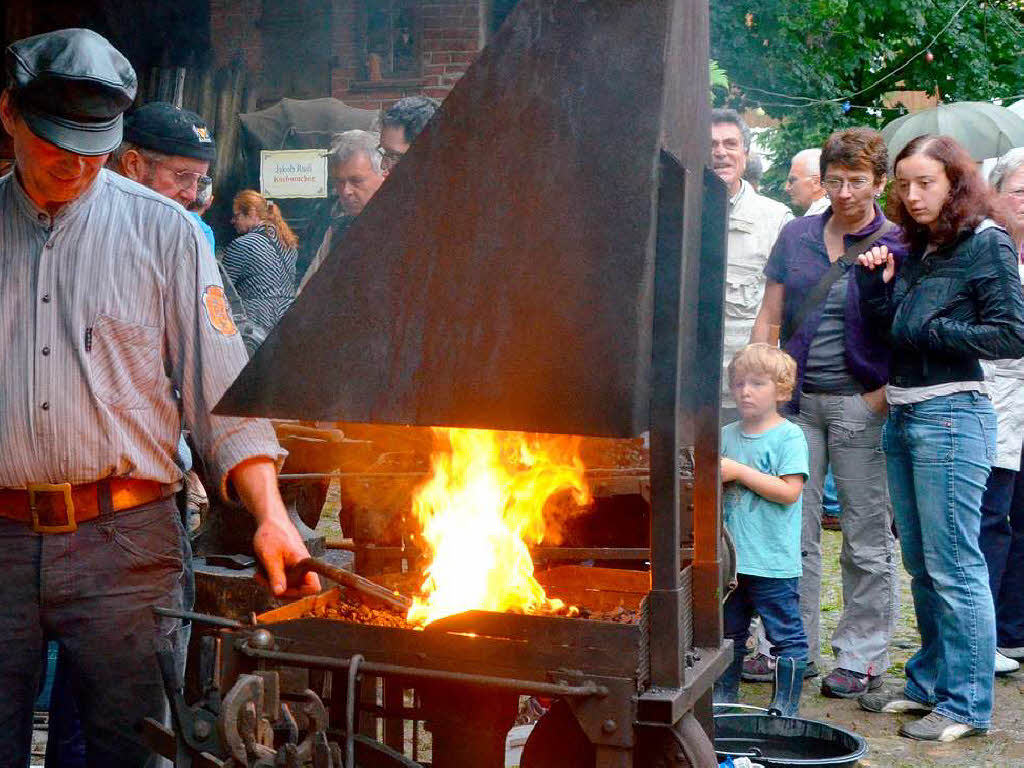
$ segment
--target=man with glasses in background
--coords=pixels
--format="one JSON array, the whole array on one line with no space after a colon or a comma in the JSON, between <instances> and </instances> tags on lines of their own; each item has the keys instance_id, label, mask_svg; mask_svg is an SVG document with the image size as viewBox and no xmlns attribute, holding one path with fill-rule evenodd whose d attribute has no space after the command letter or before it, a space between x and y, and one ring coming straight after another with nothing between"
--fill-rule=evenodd
<instances>
[{"instance_id":1,"label":"man with glasses in background","mask_svg":"<svg viewBox=\"0 0 1024 768\"><path fill-rule=\"evenodd\" d=\"M439 104L436 100L423 96L410 96L399 100L386 111L382 119L379 151L382 158L382 169L386 175L402 158L416 138L436 112Z\"/></svg>"},{"instance_id":2,"label":"man with glasses in background","mask_svg":"<svg viewBox=\"0 0 1024 768\"><path fill-rule=\"evenodd\" d=\"M109 166L119 173L178 203L191 212L210 244L211 251L215 250L214 233L200 216L212 202L212 180L207 173L216 156L215 141L206 123L196 113L178 108L168 102L151 102L137 109L124 119L124 141L111 156Z\"/></svg>"},{"instance_id":3,"label":"man with glasses in background","mask_svg":"<svg viewBox=\"0 0 1024 768\"><path fill-rule=\"evenodd\" d=\"M804 210L804 216L816 215L824 212L831 205L821 181L820 166L821 148L810 148L802 150L793 156L785 188L794 206Z\"/></svg>"}]
</instances>

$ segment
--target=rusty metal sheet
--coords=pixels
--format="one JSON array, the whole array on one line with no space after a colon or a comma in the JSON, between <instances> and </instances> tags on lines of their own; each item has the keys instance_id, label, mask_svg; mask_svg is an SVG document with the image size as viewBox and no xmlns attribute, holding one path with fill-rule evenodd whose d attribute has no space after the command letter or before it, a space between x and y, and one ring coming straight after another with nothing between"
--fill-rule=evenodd
<instances>
[{"instance_id":1,"label":"rusty metal sheet","mask_svg":"<svg viewBox=\"0 0 1024 768\"><path fill-rule=\"evenodd\" d=\"M705 163L707 87L705 60L690 75L674 72L692 3L686 0L523 0L452 92L440 110L216 408L216 413L406 424L447 425L615 436L636 435L647 428L651 371L652 289L659 150L665 145L696 170Z\"/></svg>"},{"instance_id":2,"label":"rusty metal sheet","mask_svg":"<svg viewBox=\"0 0 1024 768\"><path fill-rule=\"evenodd\" d=\"M594 675L635 676L640 645L640 630L637 626L575 619L552 619L536 622L546 617L521 616L506 620L479 612L469 612L461 623L452 622L452 631L422 631L370 626L340 621L312 618L290 619L268 625L281 650L343 658L362 652L366 660L414 667L539 680L546 680L548 672L559 669L578 669ZM558 626L559 620L570 625ZM468 636L475 631L480 636Z\"/></svg>"}]
</instances>

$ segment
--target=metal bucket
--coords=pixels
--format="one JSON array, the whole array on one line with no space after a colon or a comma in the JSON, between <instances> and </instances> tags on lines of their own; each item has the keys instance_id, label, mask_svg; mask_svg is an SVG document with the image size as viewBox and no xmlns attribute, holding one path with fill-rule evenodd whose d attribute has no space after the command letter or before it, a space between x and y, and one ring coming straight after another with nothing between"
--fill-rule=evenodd
<instances>
[{"instance_id":1,"label":"metal bucket","mask_svg":"<svg viewBox=\"0 0 1024 768\"><path fill-rule=\"evenodd\" d=\"M744 709L756 709L758 714L730 714L716 704L714 747L720 761L728 757L748 757L751 761L769 768L850 768L866 755L868 748L864 738L854 733L823 722L799 718L784 717L768 714L767 710L739 705ZM738 705L724 705L730 709Z\"/></svg>"}]
</instances>

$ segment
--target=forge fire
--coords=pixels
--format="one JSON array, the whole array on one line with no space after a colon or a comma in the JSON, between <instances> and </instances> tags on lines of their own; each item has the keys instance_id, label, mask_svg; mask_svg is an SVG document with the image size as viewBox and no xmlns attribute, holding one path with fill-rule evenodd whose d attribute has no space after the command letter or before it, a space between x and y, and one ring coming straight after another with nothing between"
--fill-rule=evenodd
<instances>
[{"instance_id":1,"label":"forge fire","mask_svg":"<svg viewBox=\"0 0 1024 768\"><path fill-rule=\"evenodd\" d=\"M528 546L557 540L559 524L568 515L592 502L578 451L580 438L472 429L434 429L435 444L430 478L412 494L412 522L417 527L416 541L431 554L420 592L408 614L409 623L421 627L442 617L474 609L494 611L559 612L565 608L561 600L549 599L536 579Z\"/></svg>"}]
</instances>

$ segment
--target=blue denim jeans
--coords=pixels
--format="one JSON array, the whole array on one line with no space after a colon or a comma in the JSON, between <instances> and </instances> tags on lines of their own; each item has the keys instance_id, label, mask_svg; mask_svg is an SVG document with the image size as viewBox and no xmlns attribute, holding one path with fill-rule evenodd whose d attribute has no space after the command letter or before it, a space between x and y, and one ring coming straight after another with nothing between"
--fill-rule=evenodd
<instances>
[{"instance_id":1,"label":"blue denim jeans","mask_svg":"<svg viewBox=\"0 0 1024 768\"><path fill-rule=\"evenodd\" d=\"M838 497L838 492L831 464L826 474L822 493L822 514L837 517L841 516L841 507Z\"/></svg>"},{"instance_id":2,"label":"blue denim jeans","mask_svg":"<svg viewBox=\"0 0 1024 768\"><path fill-rule=\"evenodd\" d=\"M982 730L989 727L993 701L995 642L995 619L986 563L979 546L982 497L995 453L996 417L989 399L977 393L969 392L934 398L920 403L893 407L883 432L891 497L901 544L904 565L913 580L911 585L922 646L906 665L906 696L934 706L938 714Z\"/></svg>"},{"instance_id":3,"label":"blue denim jeans","mask_svg":"<svg viewBox=\"0 0 1024 768\"><path fill-rule=\"evenodd\" d=\"M798 578L772 578L743 574L738 574L738 587L730 594L723 607L724 635L734 641L734 648L741 654L748 637L751 620L755 612L760 616L766 634L773 647L772 652L774 656L806 661L808 654L808 644L800 616Z\"/></svg>"}]
</instances>

